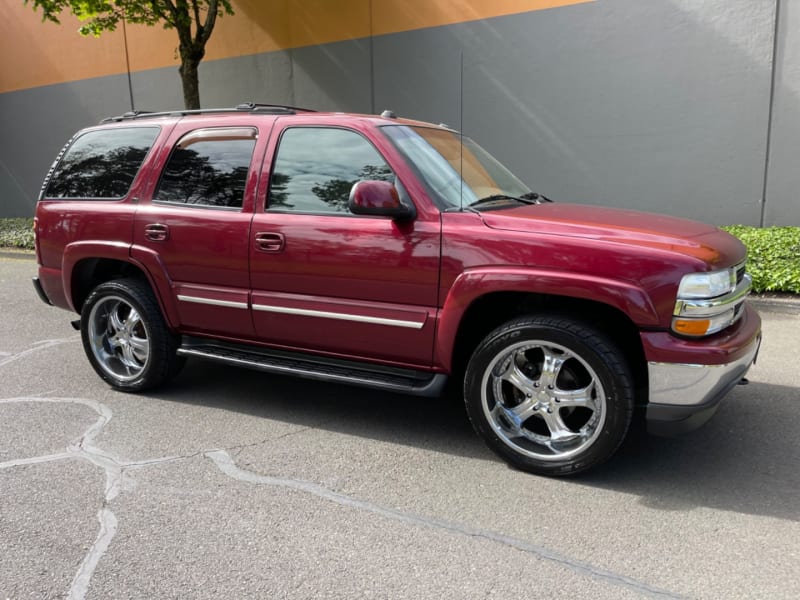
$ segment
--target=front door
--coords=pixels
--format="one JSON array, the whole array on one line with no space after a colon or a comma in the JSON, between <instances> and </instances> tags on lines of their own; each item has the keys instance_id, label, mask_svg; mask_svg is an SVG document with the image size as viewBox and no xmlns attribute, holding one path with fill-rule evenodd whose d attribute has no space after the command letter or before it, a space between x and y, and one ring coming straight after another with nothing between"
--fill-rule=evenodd
<instances>
[{"instance_id":1,"label":"front door","mask_svg":"<svg viewBox=\"0 0 800 600\"><path fill-rule=\"evenodd\" d=\"M348 212L348 199L352 184L363 179L381 179L393 182L404 195L402 184L372 143L356 130L335 127L291 126L275 132L269 155L273 156L269 190L263 207L256 207L250 240L253 321L258 339L275 346L312 351L345 358L367 358L402 366L430 366L435 327L440 248L440 222L438 213L403 222L386 217L361 217Z\"/></svg>"}]
</instances>

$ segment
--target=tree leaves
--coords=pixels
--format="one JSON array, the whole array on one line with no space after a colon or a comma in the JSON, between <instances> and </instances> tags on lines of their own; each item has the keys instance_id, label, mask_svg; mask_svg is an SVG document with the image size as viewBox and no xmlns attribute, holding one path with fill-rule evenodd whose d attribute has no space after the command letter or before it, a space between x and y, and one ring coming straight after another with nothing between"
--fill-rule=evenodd
<instances>
[{"instance_id":1,"label":"tree leaves","mask_svg":"<svg viewBox=\"0 0 800 600\"><path fill-rule=\"evenodd\" d=\"M59 15L66 11L77 17L84 24L78 29L81 35L98 37L103 32L114 31L120 22L153 26L160 23L165 29L176 29L178 36L178 54L181 58L181 71L185 104L188 109L200 109L197 75L197 66L204 56L206 44L214 28L217 18L223 15L234 15L230 0L23 0L24 4L33 6L34 10L41 9L43 21L50 21L60 25Z\"/></svg>"}]
</instances>

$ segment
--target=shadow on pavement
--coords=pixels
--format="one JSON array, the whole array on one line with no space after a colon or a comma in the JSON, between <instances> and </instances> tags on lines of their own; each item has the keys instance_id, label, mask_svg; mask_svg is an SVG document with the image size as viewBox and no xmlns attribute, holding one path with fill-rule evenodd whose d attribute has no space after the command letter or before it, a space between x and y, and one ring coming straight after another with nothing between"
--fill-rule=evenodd
<instances>
[{"instance_id":1,"label":"shadow on pavement","mask_svg":"<svg viewBox=\"0 0 800 600\"><path fill-rule=\"evenodd\" d=\"M800 517L800 404L796 388L757 383L737 388L724 401L714 418L699 430L676 438L658 438L635 433L607 464L569 480L576 485L590 486L638 495L644 505L660 510L681 511L704 507L798 521ZM208 406L371 439L417 447L468 458L497 461L497 468L506 468L474 434L459 400L447 398L437 399L418 398L230 368L213 363L191 360L174 385L160 391L157 396L161 400Z\"/></svg>"},{"instance_id":2,"label":"shadow on pavement","mask_svg":"<svg viewBox=\"0 0 800 600\"><path fill-rule=\"evenodd\" d=\"M800 517L800 394L796 388L758 383L736 388L725 400L712 420L697 431L675 438L659 438L635 434L606 465L581 477L581 483L638 495L645 505L664 510L684 510L703 507L798 521Z\"/></svg>"}]
</instances>

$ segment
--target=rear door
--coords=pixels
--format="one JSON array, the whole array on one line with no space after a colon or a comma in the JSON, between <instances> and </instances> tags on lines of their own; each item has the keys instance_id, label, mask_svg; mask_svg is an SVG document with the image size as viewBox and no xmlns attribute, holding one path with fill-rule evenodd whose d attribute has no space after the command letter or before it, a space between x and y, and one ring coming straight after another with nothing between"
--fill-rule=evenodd
<instances>
[{"instance_id":1,"label":"rear door","mask_svg":"<svg viewBox=\"0 0 800 600\"><path fill-rule=\"evenodd\" d=\"M149 198L143 198L135 219L134 247L143 261L156 262L150 272L164 273L182 330L187 333L216 334L236 339L252 339L253 329L249 306L249 239L252 210L258 182L258 170L274 118L261 116L257 119L229 118L222 127L216 119L213 125L208 121L185 119L176 126L160 160L160 176Z\"/></svg>"},{"instance_id":2,"label":"rear door","mask_svg":"<svg viewBox=\"0 0 800 600\"><path fill-rule=\"evenodd\" d=\"M364 358L404 366L430 366L435 326L440 250L440 221L438 212L418 210L417 219L400 222L387 217L366 217L350 214L347 204L351 186L361 179L382 179L394 182L403 194L406 189L366 131L348 127L319 125L319 119L306 123L279 119L271 139L263 178L270 180L268 194L258 198L250 240L253 318L258 339L272 345L350 358Z\"/></svg>"}]
</instances>

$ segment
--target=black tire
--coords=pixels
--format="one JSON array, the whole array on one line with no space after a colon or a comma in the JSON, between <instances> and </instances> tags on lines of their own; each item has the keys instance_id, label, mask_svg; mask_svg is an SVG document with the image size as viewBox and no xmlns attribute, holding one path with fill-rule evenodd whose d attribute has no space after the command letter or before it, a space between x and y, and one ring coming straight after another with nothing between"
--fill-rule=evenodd
<instances>
[{"instance_id":1,"label":"black tire","mask_svg":"<svg viewBox=\"0 0 800 600\"><path fill-rule=\"evenodd\" d=\"M82 308L81 319L81 333L84 350L91 364L100 377L113 387L122 391L137 392L154 388L166 382L177 374L184 362L176 353L179 338L168 330L155 296L147 283L137 279L117 279L98 285L89 295Z\"/></svg>"},{"instance_id":2,"label":"black tire","mask_svg":"<svg viewBox=\"0 0 800 600\"><path fill-rule=\"evenodd\" d=\"M603 334L594 328L570 317L544 315L515 319L494 330L479 344L468 363L464 384L466 410L474 428L492 450L513 466L532 473L554 476L575 474L599 465L613 455L623 441L631 421L634 401L633 380L623 353Z\"/></svg>"}]
</instances>

